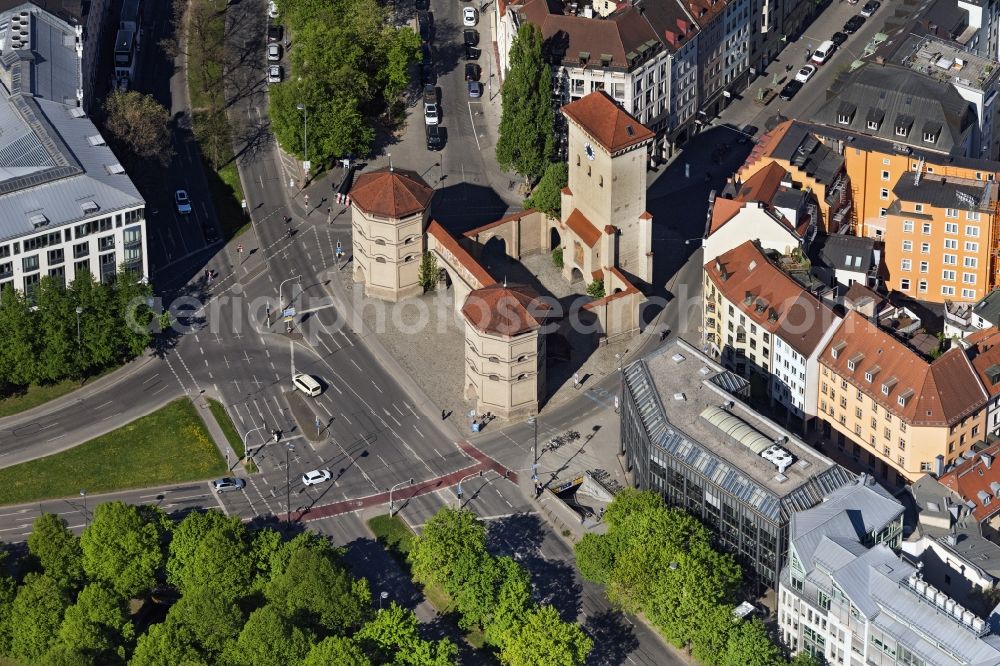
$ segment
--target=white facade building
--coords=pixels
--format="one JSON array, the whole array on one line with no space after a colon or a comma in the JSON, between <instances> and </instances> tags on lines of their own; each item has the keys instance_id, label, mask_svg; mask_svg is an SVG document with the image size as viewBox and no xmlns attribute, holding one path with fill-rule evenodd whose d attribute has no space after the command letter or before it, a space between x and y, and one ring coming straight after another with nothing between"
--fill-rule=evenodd
<instances>
[{"instance_id":1,"label":"white facade building","mask_svg":"<svg viewBox=\"0 0 1000 666\"><path fill-rule=\"evenodd\" d=\"M144 200L77 100L81 82L80 57L73 27L52 20L46 24L45 39L34 40L41 33L39 24L16 48L31 49L34 59L4 58L0 61L0 258L0 289L9 285L30 295L44 276L56 276L68 283L85 271L102 281L111 281L121 266L144 278L148 277ZM14 43L4 42L3 51L15 47ZM32 20L48 20L42 12Z\"/></svg>"},{"instance_id":2,"label":"white facade building","mask_svg":"<svg viewBox=\"0 0 1000 666\"><path fill-rule=\"evenodd\" d=\"M804 651L820 657L830 664L932 666L987 665L1000 663L1000 638L991 634L986 622L922 579L917 569L900 559L892 550L899 547L903 521L903 506L865 474L857 485L841 487L814 508L795 513L791 521L789 564L781 572L778 590L778 630L783 642L794 653Z\"/></svg>"}]
</instances>

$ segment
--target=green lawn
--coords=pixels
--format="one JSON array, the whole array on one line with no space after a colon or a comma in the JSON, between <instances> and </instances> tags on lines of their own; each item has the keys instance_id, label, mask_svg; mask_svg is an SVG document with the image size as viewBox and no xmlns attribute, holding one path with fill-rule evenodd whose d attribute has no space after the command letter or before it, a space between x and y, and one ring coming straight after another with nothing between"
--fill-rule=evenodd
<instances>
[{"instance_id":1,"label":"green lawn","mask_svg":"<svg viewBox=\"0 0 1000 666\"><path fill-rule=\"evenodd\" d=\"M225 474L225 463L211 439L192 403L187 398L182 398L119 429L63 452L0 470L0 505L25 503L46 499L78 495L81 489L94 493L198 480Z\"/></svg>"},{"instance_id":2,"label":"green lawn","mask_svg":"<svg viewBox=\"0 0 1000 666\"><path fill-rule=\"evenodd\" d=\"M245 456L245 452L243 448L243 442L223 405L217 401L209 398L207 401L211 411L234 451L241 456Z\"/></svg>"},{"instance_id":3,"label":"green lawn","mask_svg":"<svg viewBox=\"0 0 1000 666\"><path fill-rule=\"evenodd\" d=\"M25 411L67 394L108 373L118 369L118 366L105 370L83 381L76 379L67 379L57 383L45 385L31 385L22 391L8 397L0 399L0 417L5 417Z\"/></svg>"}]
</instances>

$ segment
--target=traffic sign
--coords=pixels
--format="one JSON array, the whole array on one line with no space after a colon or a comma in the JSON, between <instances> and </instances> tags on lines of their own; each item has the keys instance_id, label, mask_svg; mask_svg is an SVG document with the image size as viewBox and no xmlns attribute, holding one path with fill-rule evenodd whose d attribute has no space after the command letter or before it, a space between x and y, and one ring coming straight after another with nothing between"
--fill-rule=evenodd
<instances>
[{"instance_id":1,"label":"traffic sign","mask_svg":"<svg viewBox=\"0 0 1000 666\"><path fill-rule=\"evenodd\" d=\"M296 313L296 309L293 307L289 307L283 311L283 316L287 318L295 317Z\"/></svg>"},{"instance_id":2,"label":"traffic sign","mask_svg":"<svg viewBox=\"0 0 1000 666\"><path fill-rule=\"evenodd\" d=\"M247 209L247 202L245 198L241 200L241 206L244 211Z\"/></svg>"},{"instance_id":3,"label":"traffic sign","mask_svg":"<svg viewBox=\"0 0 1000 666\"><path fill-rule=\"evenodd\" d=\"M242 253L244 248L243 247L242 243L238 244L236 249L238 253Z\"/></svg>"}]
</instances>

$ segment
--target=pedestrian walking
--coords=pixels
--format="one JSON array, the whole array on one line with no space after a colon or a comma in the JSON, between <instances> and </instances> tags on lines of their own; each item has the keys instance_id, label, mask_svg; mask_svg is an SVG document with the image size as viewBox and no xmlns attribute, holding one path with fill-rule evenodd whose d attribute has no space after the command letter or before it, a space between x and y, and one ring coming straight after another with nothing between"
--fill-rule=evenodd
<instances>
[{"instance_id":1,"label":"pedestrian walking","mask_svg":"<svg viewBox=\"0 0 1000 666\"><path fill-rule=\"evenodd\" d=\"M441 411L441 416L442 420L445 420L446 418L446 411L447 410L443 409Z\"/></svg>"}]
</instances>

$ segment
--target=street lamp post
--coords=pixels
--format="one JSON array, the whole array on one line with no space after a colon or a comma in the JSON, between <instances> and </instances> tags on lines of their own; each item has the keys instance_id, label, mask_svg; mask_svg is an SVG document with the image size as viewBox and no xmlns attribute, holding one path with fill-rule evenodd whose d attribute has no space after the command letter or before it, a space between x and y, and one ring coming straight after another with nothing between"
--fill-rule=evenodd
<instances>
[{"instance_id":1,"label":"street lamp post","mask_svg":"<svg viewBox=\"0 0 1000 666\"><path fill-rule=\"evenodd\" d=\"M538 440L537 436L538 430L537 417L534 414L527 419L527 423L533 426L533 464L537 466L538 460Z\"/></svg>"},{"instance_id":2,"label":"street lamp post","mask_svg":"<svg viewBox=\"0 0 1000 666\"><path fill-rule=\"evenodd\" d=\"M87 510L86 493L86 489L80 489L80 495L82 498L84 511L85 523L85 527L89 527L89 515Z\"/></svg>"},{"instance_id":3,"label":"street lamp post","mask_svg":"<svg viewBox=\"0 0 1000 666\"><path fill-rule=\"evenodd\" d=\"M294 451L294 444L290 442L286 444L286 522L290 522L290 486L289 463L289 454Z\"/></svg>"},{"instance_id":4,"label":"street lamp post","mask_svg":"<svg viewBox=\"0 0 1000 666\"><path fill-rule=\"evenodd\" d=\"M383 609L383 603L389 596L387 591L381 591L379 597L379 605L380 603L379 609L380 613Z\"/></svg>"},{"instance_id":5,"label":"street lamp post","mask_svg":"<svg viewBox=\"0 0 1000 666\"><path fill-rule=\"evenodd\" d=\"M78 348L81 344L80 319L80 317L83 311L83 308L79 306L75 308L75 312L77 316L77 336Z\"/></svg>"},{"instance_id":6,"label":"street lamp post","mask_svg":"<svg viewBox=\"0 0 1000 666\"><path fill-rule=\"evenodd\" d=\"M483 476L483 472L481 469L480 471L470 474L462 478L457 485L457 490L456 492L458 503L457 509L461 509L463 505L462 500L463 493L462 484L467 480L471 478Z\"/></svg>"},{"instance_id":7,"label":"street lamp post","mask_svg":"<svg viewBox=\"0 0 1000 666\"><path fill-rule=\"evenodd\" d=\"M248 447L248 440L250 435L255 432L267 428L263 425L253 429L245 433L243 441L244 445L244 452L248 463L251 462L251 456L250 451Z\"/></svg>"},{"instance_id":8,"label":"street lamp post","mask_svg":"<svg viewBox=\"0 0 1000 666\"><path fill-rule=\"evenodd\" d=\"M395 509L392 495L394 490L399 486L408 484L412 485L415 479L411 478L406 481L399 482L390 488L389 495L389 515L391 518L394 514Z\"/></svg>"}]
</instances>

